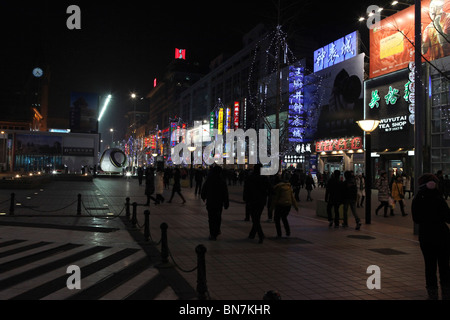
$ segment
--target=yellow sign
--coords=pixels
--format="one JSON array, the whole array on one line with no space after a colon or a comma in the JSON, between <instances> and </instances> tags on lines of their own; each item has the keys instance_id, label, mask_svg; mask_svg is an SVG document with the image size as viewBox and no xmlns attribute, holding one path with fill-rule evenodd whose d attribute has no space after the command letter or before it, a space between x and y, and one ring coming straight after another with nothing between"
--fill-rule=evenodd
<instances>
[{"instance_id":1,"label":"yellow sign","mask_svg":"<svg viewBox=\"0 0 450 320\"><path fill-rule=\"evenodd\" d=\"M218 122L218 132L219 134L223 134L224 118L224 112L223 108L221 108L219 109Z\"/></svg>"},{"instance_id":2,"label":"yellow sign","mask_svg":"<svg viewBox=\"0 0 450 320\"><path fill-rule=\"evenodd\" d=\"M404 48L404 36L399 32L385 38L381 39L380 44L380 59L383 59L390 56L403 52Z\"/></svg>"}]
</instances>

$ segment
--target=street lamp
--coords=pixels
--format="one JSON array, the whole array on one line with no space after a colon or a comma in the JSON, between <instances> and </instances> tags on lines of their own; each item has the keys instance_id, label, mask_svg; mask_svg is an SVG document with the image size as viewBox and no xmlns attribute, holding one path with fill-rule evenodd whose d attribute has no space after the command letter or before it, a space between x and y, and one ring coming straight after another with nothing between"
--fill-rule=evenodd
<instances>
[{"instance_id":1,"label":"street lamp","mask_svg":"<svg viewBox=\"0 0 450 320\"><path fill-rule=\"evenodd\" d=\"M365 224L371 224L371 193L372 185L371 150L371 134L378 126L380 122L379 120L364 120L356 121L361 129L365 132L365 147L366 151L365 158L365 172L366 176L365 183L366 202L365 211Z\"/></svg>"},{"instance_id":2,"label":"street lamp","mask_svg":"<svg viewBox=\"0 0 450 320\"><path fill-rule=\"evenodd\" d=\"M133 94L132 92L131 97L133 100L133 128L135 133L136 131L136 100L137 96L134 92Z\"/></svg>"},{"instance_id":3,"label":"street lamp","mask_svg":"<svg viewBox=\"0 0 450 320\"><path fill-rule=\"evenodd\" d=\"M114 139L113 140L114 133L114 129L112 128L110 129L111 135L111 147L112 147Z\"/></svg>"}]
</instances>

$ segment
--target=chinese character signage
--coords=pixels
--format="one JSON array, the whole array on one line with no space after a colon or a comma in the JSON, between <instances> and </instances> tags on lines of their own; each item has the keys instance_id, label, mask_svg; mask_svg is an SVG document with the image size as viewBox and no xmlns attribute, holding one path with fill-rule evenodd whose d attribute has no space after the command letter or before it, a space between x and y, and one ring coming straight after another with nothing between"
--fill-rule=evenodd
<instances>
[{"instance_id":1,"label":"chinese character signage","mask_svg":"<svg viewBox=\"0 0 450 320\"><path fill-rule=\"evenodd\" d=\"M210 113L210 136L213 136L213 130L215 126L215 115L214 111Z\"/></svg>"},{"instance_id":2,"label":"chinese character signage","mask_svg":"<svg viewBox=\"0 0 450 320\"><path fill-rule=\"evenodd\" d=\"M304 68L299 66L290 66L289 69L289 139L289 143L298 142L303 142L305 137L305 120L306 114L304 106Z\"/></svg>"},{"instance_id":3,"label":"chinese character signage","mask_svg":"<svg viewBox=\"0 0 450 320\"><path fill-rule=\"evenodd\" d=\"M239 102L235 102L234 107L234 129L238 129L239 127L239 116L240 106Z\"/></svg>"},{"instance_id":4,"label":"chinese character signage","mask_svg":"<svg viewBox=\"0 0 450 320\"><path fill-rule=\"evenodd\" d=\"M224 112L223 108L221 108L219 109L218 120L218 134L223 134L224 124Z\"/></svg>"},{"instance_id":5,"label":"chinese character signage","mask_svg":"<svg viewBox=\"0 0 450 320\"><path fill-rule=\"evenodd\" d=\"M366 118L381 120L378 128L371 134L372 138L372 149L375 151L381 151L385 149L412 148L414 144L414 113L415 109L414 104L414 78L412 82L409 75L414 73L407 69L403 69L380 78L370 79L365 82L365 88L366 104L365 108L366 114ZM414 64L411 64L411 68L414 69Z\"/></svg>"},{"instance_id":6,"label":"chinese character signage","mask_svg":"<svg viewBox=\"0 0 450 320\"><path fill-rule=\"evenodd\" d=\"M337 64L343 61L347 60L356 56L359 54L359 36L357 30L356 32L351 33L319 49L314 52L314 72L316 72Z\"/></svg>"},{"instance_id":7,"label":"chinese character signage","mask_svg":"<svg viewBox=\"0 0 450 320\"><path fill-rule=\"evenodd\" d=\"M339 151L355 150L362 149L362 137L353 137L351 138L343 138L337 139L321 140L316 142L316 152Z\"/></svg>"}]
</instances>

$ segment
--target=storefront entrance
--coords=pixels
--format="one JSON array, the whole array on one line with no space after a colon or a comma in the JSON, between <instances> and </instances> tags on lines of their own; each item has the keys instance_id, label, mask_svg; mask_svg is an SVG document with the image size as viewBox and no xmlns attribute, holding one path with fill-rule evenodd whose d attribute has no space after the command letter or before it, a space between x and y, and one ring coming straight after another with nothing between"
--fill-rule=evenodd
<instances>
[{"instance_id":1,"label":"storefront entrance","mask_svg":"<svg viewBox=\"0 0 450 320\"><path fill-rule=\"evenodd\" d=\"M342 173L344 168L343 163L343 158L341 157L327 157L326 160L324 167L326 172L332 173L336 170L340 170Z\"/></svg>"},{"instance_id":2,"label":"storefront entrance","mask_svg":"<svg viewBox=\"0 0 450 320\"><path fill-rule=\"evenodd\" d=\"M402 160L389 160L388 163L388 171L395 175L400 175L402 174L404 169L404 165Z\"/></svg>"}]
</instances>

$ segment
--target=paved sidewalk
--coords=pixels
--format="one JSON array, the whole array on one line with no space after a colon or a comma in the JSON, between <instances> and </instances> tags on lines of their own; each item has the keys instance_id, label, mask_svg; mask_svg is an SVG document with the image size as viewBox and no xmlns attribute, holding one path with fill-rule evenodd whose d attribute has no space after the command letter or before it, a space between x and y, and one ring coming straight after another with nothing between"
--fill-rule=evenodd
<instances>
[{"instance_id":1,"label":"paved sidewalk","mask_svg":"<svg viewBox=\"0 0 450 320\"><path fill-rule=\"evenodd\" d=\"M300 211L296 213L293 209L288 217L291 227L291 236L276 240L275 224L266 222L267 214L265 209L262 219L266 238L263 244L247 238L252 223L244 220L244 207L241 186L229 186L231 201L230 208L223 211L222 233L215 242L209 240L207 214L204 203L194 195L194 188L184 187L182 192L188 202L183 205L177 194L171 204L145 206L144 185L139 186L137 179L113 178L97 178L92 182L53 182L37 190L0 190L0 197L0 223L0 243L17 239L63 243L69 242L93 246L107 245L115 248L140 249L139 254L151 247L153 262L162 247L156 244L161 238L161 224L166 222L171 265L162 277L167 280L173 276L168 287L152 298L161 300L196 299L193 293L197 285L197 272L193 270L197 262L196 247L201 244L206 247L206 268L208 292L212 300L261 300L267 290L278 290L283 300L422 300L426 299L423 259L413 227L411 216L402 217L398 211L395 217L372 216L372 225L364 224L364 208L358 208L358 212L363 221L362 230L354 231L354 218L349 214L349 228L328 228L327 220L315 215L316 200L307 203L305 189L301 191ZM144 233L144 210L150 210L150 243L137 243L132 236L134 231L122 223L125 212L125 200L128 196L137 205L137 230ZM371 275L366 271L373 265L379 266L381 273L381 288L369 290L366 282ZM9 200L11 192L15 193L16 199L22 206L16 206L14 216L9 215ZM82 215L77 217L77 194L82 194ZM312 194L313 199L323 199L324 189L318 188ZM10 290L0 288L0 299L10 299ZM52 299L66 299L62 292L53 294ZM140 287L142 281L127 289L132 292ZM378 204L375 191L372 202L374 208ZM171 190L165 190L164 196L168 201ZM116 291L118 299L127 295ZM94 228L105 228L102 232L95 232ZM410 199L405 206L410 213ZM180 281L184 283L181 290L177 285ZM113 293L103 299L113 298Z\"/></svg>"}]
</instances>

